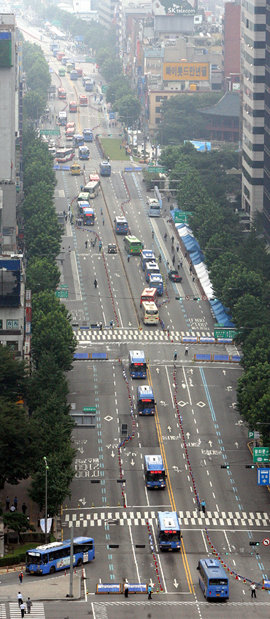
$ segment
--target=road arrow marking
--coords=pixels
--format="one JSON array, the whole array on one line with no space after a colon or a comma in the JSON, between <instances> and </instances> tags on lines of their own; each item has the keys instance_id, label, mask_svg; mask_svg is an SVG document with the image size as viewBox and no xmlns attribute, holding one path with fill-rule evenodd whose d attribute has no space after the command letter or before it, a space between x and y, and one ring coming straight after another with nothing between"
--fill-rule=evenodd
<instances>
[{"instance_id":1,"label":"road arrow marking","mask_svg":"<svg viewBox=\"0 0 270 619\"><path fill-rule=\"evenodd\" d=\"M176 580L177 579L174 579L173 584L175 588L178 588L179 584Z\"/></svg>"}]
</instances>

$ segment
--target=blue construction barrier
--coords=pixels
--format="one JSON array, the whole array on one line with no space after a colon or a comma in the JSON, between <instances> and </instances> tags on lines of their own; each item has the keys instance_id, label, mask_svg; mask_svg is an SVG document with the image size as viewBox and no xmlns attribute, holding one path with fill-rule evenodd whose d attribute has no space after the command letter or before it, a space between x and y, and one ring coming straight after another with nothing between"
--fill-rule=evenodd
<instances>
[{"instance_id":1,"label":"blue construction barrier","mask_svg":"<svg viewBox=\"0 0 270 619\"><path fill-rule=\"evenodd\" d=\"M231 355L230 359L232 362L236 362L237 363L241 362L241 356L239 355Z\"/></svg>"},{"instance_id":2,"label":"blue construction barrier","mask_svg":"<svg viewBox=\"0 0 270 619\"><path fill-rule=\"evenodd\" d=\"M199 343L216 343L216 341L214 337L199 337Z\"/></svg>"},{"instance_id":3,"label":"blue construction barrier","mask_svg":"<svg viewBox=\"0 0 270 619\"><path fill-rule=\"evenodd\" d=\"M182 342L185 343L198 343L198 339L197 337L189 336L183 336L182 338Z\"/></svg>"},{"instance_id":4,"label":"blue construction barrier","mask_svg":"<svg viewBox=\"0 0 270 619\"><path fill-rule=\"evenodd\" d=\"M129 594L144 593L144 594L147 593L147 584L131 583L129 583L128 586Z\"/></svg>"},{"instance_id":5,"label":"blue construction barrier","mask_svg":"<svg viewBox=\"0 0 270 619\"><path fill-rule=\"evenodd\" d=\"M90 354L90 358L93 360L107 360L108 358L107 353L97 352L99 353L92 353Z\"/></svg>"},{"instance_id":6,"label":"blue construction barrier","mask_svg":"<svg viewBox=\"0 0 270 619\"><path fill-rule=\"evenodd\" d=\"M233 338L217 338L216 341L216 343L231 343L233 342Z\"/></svg>"},{"instance_id":7,"label":"blue construction barrier","mask_svg":"<svg viewBox=\"0 0 270 619\"><path fill-rule=\"evenodd\" d=\"M219 361L228 362L230 361L230 357L229 355L215 354L213 356L213 361Z\"/></svg>"},{"instance_id":8,"label":"blue construction barrier","mask_svg":"<svg viewBox=\"0 0 270 619\"><path fill-rule=\"evenodd\" d=\"M132 172L141 171L142 169L142 167L128 167L124 168L124 171L127 172Z\"/></svg>"},{"instance_id":9,"label":"blue construction barrier","mask_svg":"<svg viewBox=\"0 0 270 619\"><path fill-rule=\"evenodd\" d=\"M211 361L212 359L212 355L210 354L195 354L194 356L194 360L197 361Z\"/></svg>"},{"instance_id":10,"label":"blue construction barrier","mask_svg":"<svg viewBox=\"0 0 270 619\"><path fill-rule=\"evenodd\" d=\"M122 585L118 583L98 583L96 586L96 594L105 594L105 593L109 594L113 593L114 594L118 594L122 593Z\"/></svg>"},{"instance_id":11,"label":"blue construction barrier","mask_svg":"<svg viewBox=\"0 0 270 619\"><path fill-rule=\"evenodd\" d=\"M80 326L78 327L80 331L87 330L91 329L90 328L89 326Z\"/></svg>"},{"instance_id":12,"label":"blue construction barrier","mask_svg":"<svg viewBox=\"0 0 270 619\"><path fill-rule=\"evenodd\" d=\"M75 360L88 360L89 358L89 353L83 352L85 353L74 353L73 358Z\"/></svg>"}]
</instances>

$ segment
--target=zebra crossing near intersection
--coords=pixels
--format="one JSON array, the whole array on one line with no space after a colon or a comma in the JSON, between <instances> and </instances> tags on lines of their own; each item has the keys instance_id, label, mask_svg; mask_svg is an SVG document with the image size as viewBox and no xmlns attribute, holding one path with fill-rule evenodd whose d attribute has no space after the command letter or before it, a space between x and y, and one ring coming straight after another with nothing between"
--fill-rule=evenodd
<instances>
[{"instance_id":1,"label":"zebra crossing near intersection","mask_svg":"<svg viewBox=\"0 0 270 619\"><path fill-rule=\"evenodd\" d=\"M151 343L160 342L169 342L172 340L176 343L183 342L184 338L197 338L199 340L203 341L203 338L214 338L214 333L207 331L169 331L169 334L166 330L158 329L146 331L147 330L118 328L112 329L108 328L98 329L93 329L74 329L73 332L78 344L86 344L89 342L97 344L107 342L107 341L119 343L132 342L147 342Z\"/></svg>"},{"instance_id":2,"label":"zebra crossing near intersection","mask_svg":"<svg viewBox=\"0 0 270 619\"><path fill-rule=\"evenodd\" d=\"M252 512L213 512L207 511L205 515L201 512L195 510L193 511L179 511L178 513L182 527L193 527L240 528L238 529L247 528L251 529L268 527L270 530L270 513ZM100 527L106 524L125 526L127 525L140 526L145 526L147 521L151 525L157 525L157 512L153 511L133 511L129 510L121 511L106 511L94 512L94 511L78 513L73 513L69 510L64 510L64 517L65 523L69 526L73 525L78 528L83 527Z\"/></svg>"},{"instance_id":3,"label":"zebra crossing near intersection","mask_svg":"<svg viewBox=\"0 0 270 619\"><path fill-rule=\"evenodd\" d=\"M44 604L41 602L32 601L31 613L29 614L28 615L27 610L25 610L25 618L29 616L32 619L45 619L45 615ZM10 602L9 605L9 613L10 619L21 619L21 612L17 602ZM7 615L3 615L4 618ZM2 615L0 615L1 619Z\"/></svg>"},{"instance_id":4,"label":"zebra crossing near intersection","mask_svg":"<svg viewBox=\"0 0 270 619\"><path fill-rule=\"evenodd\" d=\"M0 619L6 619L7 615L6 614L6 610L5 603L0 603Z\"/></svg>"}]
</instances>

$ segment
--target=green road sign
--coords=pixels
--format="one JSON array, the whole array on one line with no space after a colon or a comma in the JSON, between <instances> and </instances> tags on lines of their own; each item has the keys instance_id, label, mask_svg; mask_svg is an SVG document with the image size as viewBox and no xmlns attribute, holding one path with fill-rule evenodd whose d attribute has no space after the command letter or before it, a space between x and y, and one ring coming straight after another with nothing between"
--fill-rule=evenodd
<instances>
[{"instance_id":1,"label":"green road sign","mask_svg":"<svg viewBox=\"0 0 270 619\"><path fill-rule=\"evenodd\" d=\"M190 212L184 212L176 211L175 215L174 216L174 222L177 223L188 223L188 217L193 214Z\"/></svg>"},{"instance_id":2,"label":"green road sign","mask_svg":"<svg viewBox=\"0 0 270 619\"><path fill-rule=\"evenodd\" d=\"M237 333L236 329L232 328L227 328L218 327L214 328L214 335L215 339L220 339L224 338L225 339L230 338L234 339L236 337Z\"/></svg>"},{"instance_id":3,"label":"green road sign","mask_svg":"<svg viewBox=\"0 0 270 619\"><path fill-rule=\"evenodd\" d=\"M106 85L102 85L101 89L102 93L106 93L108 86Z\"/></svg>"},{"instance_id":4,"label":"green road sign","mask_svg":"<svg viewBox=\"0 0 270 619\"><path fill-rule=\"evenodd\" d=\"M258 462L259 463L269 462L270 448L270 447L254 447L253 452L253 462L256 463Z\"/></svg>"},{"instance_id":5,"label":"green road sign","mask_svg":"<svg viewBox=\"0 0 270 619\"><path fill-rule=\"evenodd\" d=\"M60 136L60 129L58 128L54 129L41 129L40 131L40 135L42 135L46 136L51 135Z\"/></svg>"},{"instance_id":6,"label":"green road sign","mask_svg":"<svg viewBox=\"0 0 270 619\"><path fill-rule=\"evenodd\" d=\"M65 284L61 284L60 283L59 288L63 289L67 289L68 287L69 286Z\"/></svg>"},{"instance_id":7,"label":"green road sign","mask_svg":"<svg viewBox=\"0 0 270 619\"><path fill-rule=\"evenodd\" d=\"M58 298L68 298L68 290L66 289L59 289L61 290L56 290L55 292L55 296Z\"/></svg>"},{"instance_id":8,"label":"green road sign","mask_svg":"<svg viewBox=\"0 0 270 619\"><path fill-rule=\"evenodd\" d=\"M160 166L152 166L148 165L147 168L147 172L152 173L166 173L166 169L164 167Z\"/></svg>"},{"instance_id":9,"label":"green road sign","mask_svg":"<svg viewBox=\"0 0 270 619\"><path fill-rule=\"evenodd\" d=\"M96 413L96 407L83 407L83 412L90 413Z\"/></svg>"},{"instance_id":10,"label":"green road sign","mask_svg":"<svg viewBox=\"0 0 270 619\"><path fill-rule=\"evenodd\" d=\"M259 439L260 437L260 433L257 431L249 431L248 434L248 438L255 440Z\"/></svg>"}]
</instances>

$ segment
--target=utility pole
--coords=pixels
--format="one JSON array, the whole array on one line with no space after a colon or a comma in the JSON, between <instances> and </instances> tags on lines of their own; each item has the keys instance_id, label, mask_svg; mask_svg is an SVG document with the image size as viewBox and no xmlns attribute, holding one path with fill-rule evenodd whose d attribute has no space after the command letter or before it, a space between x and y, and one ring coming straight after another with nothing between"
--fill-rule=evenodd
<instances>
[{"instance_id":1,"label":"utility pole","mask_svg":"<svg viewBox=\"0 0 270 619\"><path fill-rule=\"evenodd\" d=\"M44 456L43 458L45 466L45 545L47 542L47 530L48 508L48 504L47 496L48 498L47 479L47 472L49 468L47 462L47 458Z\"/></svg>"},{"instance_id":2,"label":"utility pole","mask_svg":"<svg viewBox=\"0 0 270 619\"><path fill-rule=\"evenodd\" d=\"M73 523L70 529L70 580L69 597L72 598L73 598L73 554L74 556L73 549Z\"/></svg>"}]
</instances>

